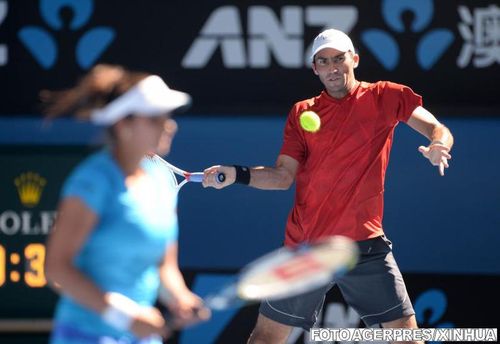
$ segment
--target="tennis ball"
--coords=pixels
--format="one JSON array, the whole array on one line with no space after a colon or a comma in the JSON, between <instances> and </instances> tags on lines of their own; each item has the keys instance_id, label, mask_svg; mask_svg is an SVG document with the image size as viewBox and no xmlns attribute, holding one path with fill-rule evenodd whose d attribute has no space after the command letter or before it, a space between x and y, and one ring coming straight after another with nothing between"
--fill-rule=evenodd
<instances>
[{"instance_id":1,"label":"tennis ball","mask_svg":"<svg viewBox=\"0 0 500 344\"><path fill-rule=\"evenodd\" d=\"M306 131L314 133L320 129L321 123L320 117L314 112L312 111L305 111L300 115L299 119L301 127Z\"/></svg>"}]
</instances>

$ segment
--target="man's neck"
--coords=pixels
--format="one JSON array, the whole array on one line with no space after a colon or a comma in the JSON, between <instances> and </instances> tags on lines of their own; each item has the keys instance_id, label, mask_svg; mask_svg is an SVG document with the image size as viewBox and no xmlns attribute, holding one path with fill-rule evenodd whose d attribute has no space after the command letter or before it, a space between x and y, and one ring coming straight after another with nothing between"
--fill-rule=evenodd
<instances>
[{"instance_id":1,"label":"man's neck","mask_svg":"<svg viewBox=\"0 0 500 344\"><path fill-rule=\"evenodd\" d=\"M348 94L350 93L358 86L359 82L355 79L354 79L346 85L346 87L340 90L328 90L327 88L327 93L332 97L338 99L340 99L344 97Z\"/></svg>"}]
</instances>

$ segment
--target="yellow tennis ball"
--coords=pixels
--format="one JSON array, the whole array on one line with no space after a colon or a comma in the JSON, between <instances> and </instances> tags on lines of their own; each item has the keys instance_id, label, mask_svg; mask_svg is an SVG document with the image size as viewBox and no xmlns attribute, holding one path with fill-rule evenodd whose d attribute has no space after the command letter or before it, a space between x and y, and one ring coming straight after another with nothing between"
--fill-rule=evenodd
<instances>
[{"instance_id":1,"label":"yellow tennis ball","mask_svg":"<svg viewBox=\"0 0 500 344\"><path fill-rule=\"evenodd\" d=\"M314 133L315 132L319 130L321 126L321 121L319 116L313 111L305 111L300 115L299 119L301 127L306 131Z\"/></svg>"}]
</instances>

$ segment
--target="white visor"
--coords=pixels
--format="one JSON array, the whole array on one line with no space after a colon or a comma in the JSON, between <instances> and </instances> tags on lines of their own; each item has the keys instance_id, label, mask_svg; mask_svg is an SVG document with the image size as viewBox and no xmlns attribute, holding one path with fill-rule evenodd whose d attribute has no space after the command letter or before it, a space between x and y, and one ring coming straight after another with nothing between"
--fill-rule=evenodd
<instances>
[{"instance_id":1,"label":"white visor","mask_svg":"<svg viewBox=\"0 0 500 344\"><path fill-rule=\"evenodd\" d=\"M102 108L95 110L91 113L91 121L96 124L101 125L111 125L129 115L133 115L147 117L161 116L183 106L188 105L191 101L191 97L186 93L170 89L160 77L155 75L151 75L142 80L126 92Z\"/></svg>"}]
</instances>

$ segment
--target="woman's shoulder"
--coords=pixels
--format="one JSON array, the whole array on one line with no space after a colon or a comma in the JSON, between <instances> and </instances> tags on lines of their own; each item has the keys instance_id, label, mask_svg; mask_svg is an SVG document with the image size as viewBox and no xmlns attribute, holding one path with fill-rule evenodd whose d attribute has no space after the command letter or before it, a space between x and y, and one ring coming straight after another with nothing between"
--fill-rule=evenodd
<instances>
[{"instance_id":1,"label":"woman's shoulder","mask_svg":"<svg viewBox=\"0 0 500 344\"><path fill-rule=\"evenodd\" d=\"M75 167L75 171L97 171L101 170L104 171L111 168L112 164L111 165L112 159L111 155L107 149L101 149L91 154L85 158Z\"/></svg>"},{"instance_id":2,"label":"woman's shoulder","mask_svg":"<svg viewBox=\"0 0 500 344\"><path fill-rule=\"evenodd\" d=\"M113 164L113 160L111 155L108 150L104 149L93 153L80 162L74 169L70 175L69 180L82 179L98 183L105 180L112 180L116 178L113 178L117 172L115 167Z\"/></svg>"}]
</instances>

